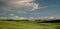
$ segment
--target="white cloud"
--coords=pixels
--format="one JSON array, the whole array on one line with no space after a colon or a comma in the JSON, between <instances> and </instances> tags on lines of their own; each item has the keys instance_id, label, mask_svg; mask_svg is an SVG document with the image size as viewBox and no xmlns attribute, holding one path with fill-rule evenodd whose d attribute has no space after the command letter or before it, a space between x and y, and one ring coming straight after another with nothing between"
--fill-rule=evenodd
<instances>
[{"instance_id":1,"label":"white cloud","mask_svg":"<svg viewBox=\"0 0 60 29\"><path fill-rule=\"evenodd\" d=\"M33 5L33 7L32 11L34 11L39 8L39 4L34 3L36 4Z\"/></svg>"},{"instance_id":2,"label":"white cloud","mask_svg":"<svg viewBox=\"0 0 60 29\"><path fill-rule=\"evenodd\" d=\"M43 6L45 7L39 7L39 9L42 8L48 8L48 6Z\"/></svg>"},{"instance_id":3,"label":"white cloud","mask_svg":"<svg viewBox=\"0 0 60 29\"><path fill-rule=\"evenodd\" d=\"M0 17L0 19L7 19L7 17Z\"/></svg>"},{"instance_id":4,"label":"white cloud","mask_svg":"<svg viewBox=\"0 0 60 29\"><path fill-rule=\"evenodd\" d=\"M14 16L16 14L11 14L9 15Z\"/></svg>"},{"instance_id":5,"label":"white cloud","mask_svg":"<svg viewBox=\"0 0 60 29\"><path fill-rule=\"evenodd\" d=\"M33 0L8 0L8 5L10 5L14 7L21 7L27 5L28 6L27 2L28 3L31 4L29 3L35 1Z\"/></svg>"},{"instance_id":6,"label":"white cloud","mask_svg":"<svg viewBox=\"0 0 60 29\"><path fill-rule=\"evenodd\" d=\"M39 8L39 4L34 2L36 0L2 0L3 2L7 2L3 4L5 5L1 8L4 10L0 10L4 12L3 13L5 12L8 13L6 12L11 13L18 13L18 14L22 13L26 13L28 11L34 11L38 9Z\"/></svg>"},{"instance_id":7,"label":"white cloud","mask_svg":"<svg viewBox=\"0 0 60 29\"><path fill-rule=\"evenodd\" d=\"M2 14L6 16L11 17L15 16L15 14L21 14L24 13L25 14L26 13L27 14L28 11L30 12L30 11L34 11L37 10L39 8L39 4L34 2L36 0L2 0L2 2L6 2L6 3L3 3L3 5L0 7L2 13L1 13L2 16ZM3 5L4 5L4 6ZM2 6L3 6L3 7ZM8 15L9 15L9 16Z\"/></svg>"},{"instance_id":8,"label":"white cloud","mask_svg":"<svg viewBox=\"0 0 60 29\"><path fill-rule=\"evenodd\" d=\"M19 19L28 19L24 17L23 17L19 17Z\"/></svg>"},{"instance_id":9,"label":"white cloud","mask_svg":"<svg viewBox=\"0 0 60 29\"><path fill-rule=\"evenodd\" d=\"M26 19L30 19L28 20L35 19L40 19L44 20L44 19L48 20L52 20L53 18L53 20L58 19L60 19L60 16L46 16L34 17L28 17L30 18L25 17L13 16L9 17L10 18L6 17L0 17L0 19L12 19L16 20L14 19L18 20L19 18L19 20Z\"/></svg>"},{"instance_id":10,"label":"white cloud","mask_svg":"<svg viewBox=\"0 0 60 29\"><path fill-rule=\"evenodd\" d=\"M51 15L50 19L54 19L53 15L52 17Z\"/></svg>"},{"instance_id":11,"label":"white cloud","mask_svg":"<svg viewBox=\"0 0 60 29\"><path fill-rule=\"evenodd\" d=\"M39 4L36 3L34 3L35 0L7 0L8 6L7 8L9 8L8 10L11 10L12 11L13 10L14 12L19 13L18 11L23 11L23 12L26 12L26 11L34 11L34 10L38 9ZM14 10L13 9L14 9Z\"/></svg>"}]
</instances>

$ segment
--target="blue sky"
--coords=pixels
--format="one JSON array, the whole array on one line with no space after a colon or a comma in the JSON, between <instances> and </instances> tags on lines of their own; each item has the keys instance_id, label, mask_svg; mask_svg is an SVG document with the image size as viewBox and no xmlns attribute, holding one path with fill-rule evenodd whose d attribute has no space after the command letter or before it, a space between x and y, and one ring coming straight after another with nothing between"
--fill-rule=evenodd
<instances>
[{"instance_id":1,"label":"blue sky","mask_svg":"<svg viewBox=\"0 0 60 29\"><path fill-rule=\"evenodd\" d=\"M38 0L37 3L39 2L40 6L43 7L48 7L46 8L42 8L36 11L38 11L44 13L41 15L45 15L44 14L47 15L60 15L60 0L40 0L40 3Z\"/></svg>"},{"instance_id":2,"label":"blue sky","mask_svg":"<svg viewBox=\"0 0 60 29\"><path fill-rule=\"evenodd\" d=\"M58 16L59 18L60 14L60 0L0 0L0 17L5 17L8 18L15 17L19 18L17 17L21 18L19 17L28 18L32 18L30 17L34 18L38 18L42 16L52 16L50 17L54 16L52 17Z\"/></svg>"}]
</instances>

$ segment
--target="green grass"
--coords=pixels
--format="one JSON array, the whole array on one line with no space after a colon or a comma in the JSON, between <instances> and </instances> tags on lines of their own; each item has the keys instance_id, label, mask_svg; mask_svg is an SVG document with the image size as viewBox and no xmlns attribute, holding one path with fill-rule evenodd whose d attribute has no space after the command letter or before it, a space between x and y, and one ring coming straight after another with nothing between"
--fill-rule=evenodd
<instances>
[{"instance_id":1,"label":"green grass","mask_svg":"<svg viewBox=\"0 0 60 29\"><path fill-rule=\"evenodd\" d=\"M59 26L60 28L60 23L39 23L33 22L21 21L0 21L0 29L59 29L57 27Z\"/></svg>"}]
</instances>

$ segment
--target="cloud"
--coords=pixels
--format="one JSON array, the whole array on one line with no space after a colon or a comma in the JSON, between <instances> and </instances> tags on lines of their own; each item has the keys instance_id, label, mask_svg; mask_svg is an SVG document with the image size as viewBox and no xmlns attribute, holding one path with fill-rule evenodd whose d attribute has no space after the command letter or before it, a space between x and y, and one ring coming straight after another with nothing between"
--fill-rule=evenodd
<instances>
[{"instance_id":1,"label":"cloud","mask_svg":"<svg viewBox=\"0 0 60 29\"><path fill-rule=\"evenodd\" d=\"M9 15L14 16L16 14L11 14Z\"/></svg>"},{"instance_id":2,"label":"cloud","mask_svg":"<svg viewBox=\"0 0 60 29\"><path fill-rule=\"evenodd\" d=\"M36 11L34 10L39 9L39 4L34 4L33 7L34 8L30 11Z\"/></svg>"},{"instance_id":3,"label":"cloud","mask_svg":"<svg viewBox=\"0 0 60 29\"><path fill-rule=\"evenodd\" d=\"M51 15L50 19L54 19L53 15L52 17Z\"/></svg>"},{"instance_id":4,"label":"cloud","mask_svg":"<svg viewBox=\"0 0 60 29\"><path fill-rule=\"evenodd\" d=\"M8 5L10 6L11 5L13 7L22 7L23 5L23 8L26 4L27 6L32 4L29 3L35 1L33 0L8 0Z\"/></svg>"},{"instance_id":5,"label":"cloud","mask_svg":"<svg viewBox=\"0 0 60 29\"><path fill-rule=\"evenodd\" d=\"M7 19L7 17L0 17L0 19Z\"/></svg>"},{"instance_id":6,"label":"cloud","mask_svg":"<svg viewBox=\"0 0 60 29\"><path fill-rule=\"evenodd\" d=\"M22 13L26 13L28 11L36 11L34 10L38 9L39 4L38 4L34 2L36 0L0 0L0 7L1 5L0 10L1 8L0 12L1 12L5 13L4 12L8 13L6 12L11 13L18 13L18 14Z\"/></svg>"},{"instance_id":7,"label":"cloud","mask_svg":"<svg viewBox=\"0 0 60 29\"><path fill-rule=\"evenodd\" d=\"M44 8L48 8L48 6L43 6L45 7L40 7L37 9Z\"/></svg>"},{"instance_id":8,"label":"cloud","mask_svg":"<svg viewBox=\"0 0 60 29\"><path fill-rule=\"evenodd\" d=\"M27 19L31 20L32 19L40 19L45 20L43 19L47 20L51 20L60 19L60 16L44 16L36 17L32 17L26 18L28 17L24 17L20 16L22 17L11 14L13 16L7 17L0 17L0 19L11 19L18 20Z\"/></svg>"},{"instance_id":9,"label":"cloud","mask_svg":"<svg viewBox=\"0 0 60 29\"><path fill-rule=\"evenodd\" d=\"M12 16L9 18L16 19L18 20L19 18L20 20L23 19L30 19L26 17L14 16Z\"/></svg>"}]
</instances>

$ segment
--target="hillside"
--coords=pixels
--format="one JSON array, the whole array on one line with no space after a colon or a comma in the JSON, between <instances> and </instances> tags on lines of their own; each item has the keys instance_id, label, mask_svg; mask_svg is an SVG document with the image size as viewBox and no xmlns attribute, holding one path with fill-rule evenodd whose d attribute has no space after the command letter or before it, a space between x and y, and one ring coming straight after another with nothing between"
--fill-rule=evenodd
<instances>
[{"instance_id":1,"label":"hillside","mask_svg":"<svg viewBox=\"0 0 60 29\"><path fill-rule=\"evenodd\" d=\"M39 23L31 21L5 21L7 20L4 21L0 20L0 29L60 29L60 23Z\"/></svg>"}]
</instances>

